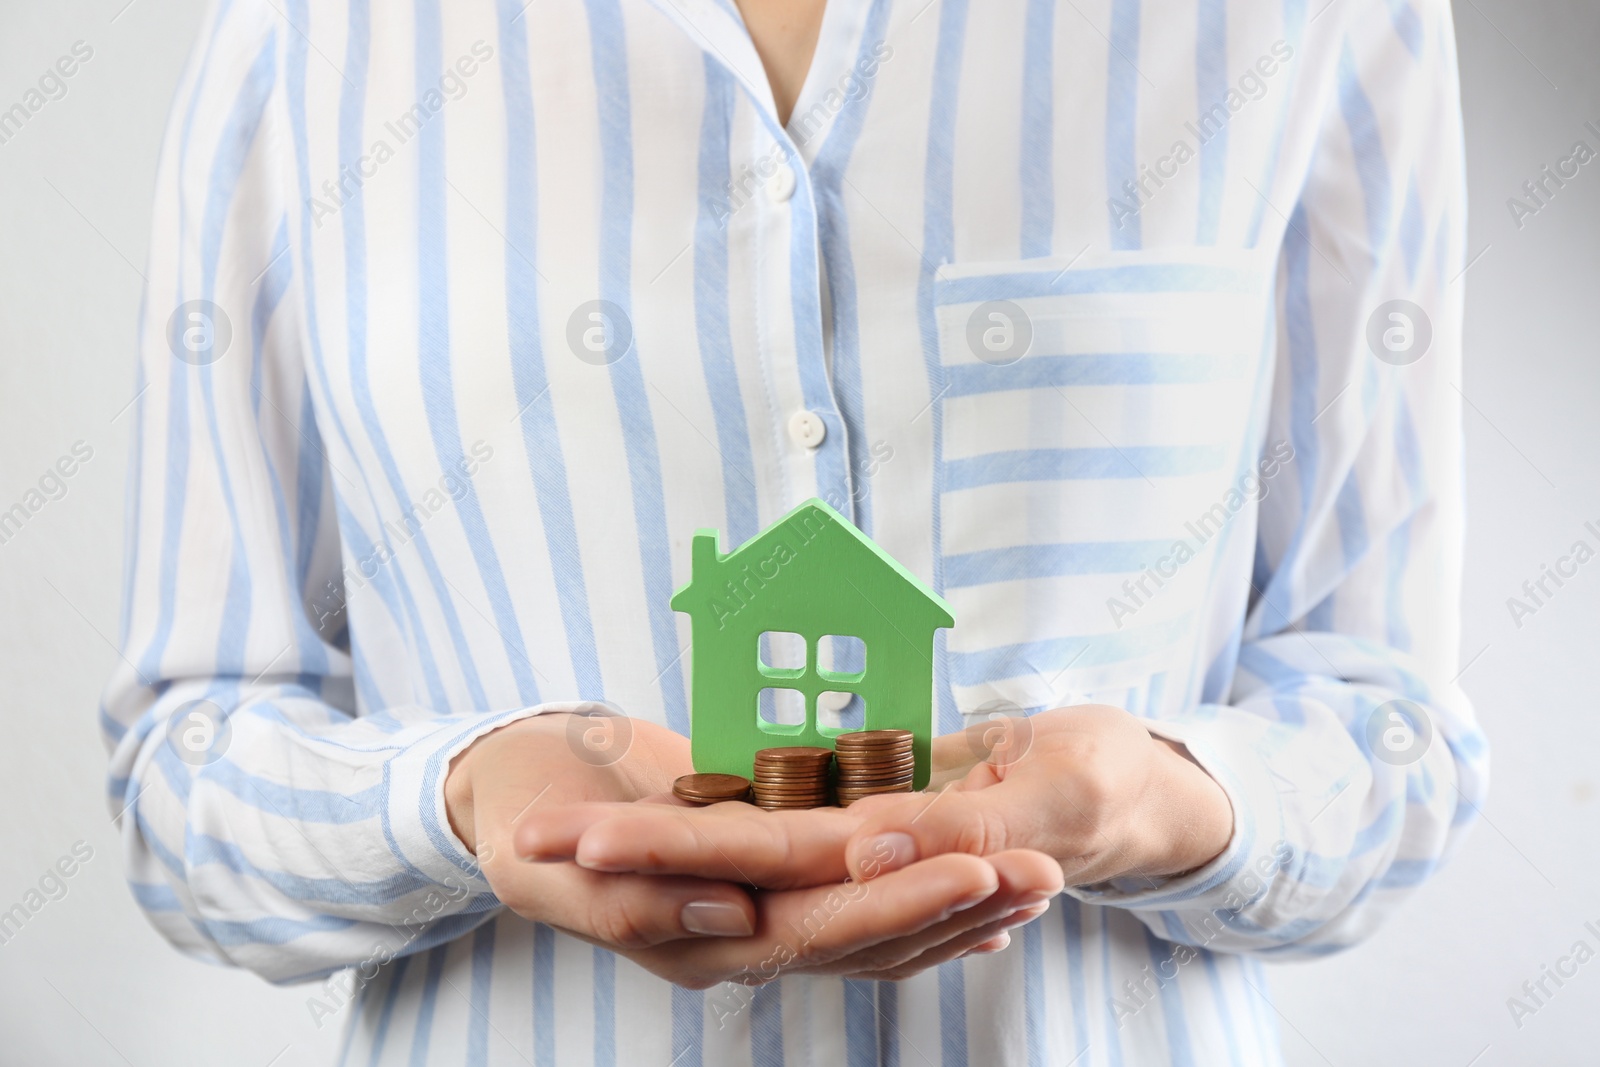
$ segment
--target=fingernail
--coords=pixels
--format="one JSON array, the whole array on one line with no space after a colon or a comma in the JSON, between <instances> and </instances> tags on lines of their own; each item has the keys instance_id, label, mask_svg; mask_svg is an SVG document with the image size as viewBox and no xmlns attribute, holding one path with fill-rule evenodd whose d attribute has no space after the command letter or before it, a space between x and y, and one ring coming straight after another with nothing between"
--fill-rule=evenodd
<instances>
[{"instance_id":1,"label":"fingernail","mask_svg":"<svg viewBox=\"0 0 1600 1067\"><path fill-rule=\"evenodd\" d=\"M745 912L736 905L722 901L707 900L685 903L680 912L680 923L687 932L700 935L730 937L749 936L753 934L753 928Z\"/></svg>"},{"instance_id":2,"label":"fingernail","mask_svg":"<svg viewBox=\"0 0 1600 1067\"><path fill-rule=\"evenodd\" d=\"M1014 906L1014 911L1050 901L1056 894L1045 891L1033 891L1017 899Z\"/></svg>"},{"instance_id":3,"label":"fingernail","mask_svg":"<svg viewBox=\"0 0 1600 1067\"><path fill-rule=\"evenodd\" d=\"M901 832L888 832L866 840L856 848L857 867L864 878L869 879L906 867L917 860L918 851L916 841L911 835Z\"/></svg>"},{"instance_id":4,"label":"fingernail","mask_svg":"<svg viewBox=\"0 0 1600 1067\"><path fill-rule=\"evenodd\" d=\"M530 845L523 843L515 851L516 858L521 862L534 863L564 862L570 857L550 854L539 841L535 841Z\"/></svg>"},{"instance_id":5,"label":"fingernail","mask_svg":"<svg viewBox=\"0 0 1600 1067\"><path fill-rule=\"evenodd\" d=\"M965 898L958 901L947 910L946 916L977 906L990 898L996 890L991 888L977 891Z\"/></svg>"},{"instance_id":6,"label":"fingernail","mask_svg":"<svg viewBox=\"0 0 1600 1067\"><path fill-rule=\"evenodd\" d=\"M1036 905L1029 907L1016 908L1005 917L1008 929L1023 925L1036 919L1047 911L1047 907Z\"/></svg>"},{"instance_id":7,"label":"fingernail","mask_svg":"<svg viewBox=\"0 0 1600 1067\"><path fill-rule=\"evenodd\" d=\"M1002 933L999 938L992 943L969 950L965 955L975 955L996 953L1004 950L1009 947L1011 940L1010 933Z\"/></svg>"},{"instance_id":8,"label":"fingernail","mask_svg":"<svg viewBox=\"0 0 1600 1067\"><path fill-rule=\"evenodd\" d=\"M602 849L584 840L580 840L573 859L576 864L584 869L602 873L622 873L631 869L627 864L620 864L608 859Z\"/></svg>"}]
</instances>

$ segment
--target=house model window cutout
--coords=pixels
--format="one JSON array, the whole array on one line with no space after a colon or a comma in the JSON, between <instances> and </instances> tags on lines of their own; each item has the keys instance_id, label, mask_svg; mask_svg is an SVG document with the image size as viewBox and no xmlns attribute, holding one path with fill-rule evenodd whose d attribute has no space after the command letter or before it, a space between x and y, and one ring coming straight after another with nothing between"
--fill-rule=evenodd
<instances>
[{"instance_id":1,"label":"house model window cutout","mask_svg":"<svg viewBox=\"0 0 1600 1067\"><path fill-rule=\"evenodd\" d=\"M783 745L832 746L833 738L849 729L903 729L914 734L915 788L922 789L929 779L933 716L933 641L936 630L955 625L949 605L825 502L812 498L729 555L719 553L717 530L699 529L692 540L690 582L673 596L670 607L691 617L691 749L695 770L752 776L756 751ZM819 720L819 708L844 720L838 726Z\"/></svg>"}]
</instances>

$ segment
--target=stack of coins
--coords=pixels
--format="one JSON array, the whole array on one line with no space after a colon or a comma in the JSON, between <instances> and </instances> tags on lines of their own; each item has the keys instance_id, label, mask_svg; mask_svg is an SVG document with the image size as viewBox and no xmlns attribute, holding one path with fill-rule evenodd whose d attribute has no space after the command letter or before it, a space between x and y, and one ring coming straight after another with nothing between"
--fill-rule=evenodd
<instances>
[{"instance_id":1,"label":"stack of coins","mask_svg":"<svg viewBox=\"0 0 1600 1067\"><path fill-rule=\"evenodd\" d=\"M754 762L754 791L756 804L766 810L806 809L831 805L829 774L833 753L827 748L795 746L763 749L757 752Z\"/></svg>"},{"instance_id":2,"label":"stack of coins","mask_svg":"<svg viewBox=\"0 0 1600 1067\"><path fill-rule=\"evenodd\" d=\"M915 766L912 733L904 730L869 730L840 734L835 739L838 769L836 790L839 804L844 807L865 796L889 793L907 793L912 792Z\"/></svg>"},{"instance_id":3,"label":"stack of coins","mask_svg":"<svg viewBox=\"0 0 1600 1067\"><path fill-rule=\"evenodd\" d=\"M679 777L674 781L673 792L676 797L695 805L707 805L727 801L743 801L748 800L751 782L742 776L720 773L696 773Z\"/></svg>"}]
</instances>

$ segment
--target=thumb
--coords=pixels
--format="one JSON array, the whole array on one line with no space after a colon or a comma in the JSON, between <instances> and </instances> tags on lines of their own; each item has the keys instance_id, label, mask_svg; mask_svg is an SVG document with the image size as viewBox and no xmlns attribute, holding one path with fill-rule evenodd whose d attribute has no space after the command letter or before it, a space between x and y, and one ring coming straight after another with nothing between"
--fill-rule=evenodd
<instances>
[{"instance_id":1,"label":"thumb","mask_svg":"<svg viewBox=\"0 0 1600 1067\"><path fill-rule=\"evenodd\" d=\"M896 798L896 804L876 804L845 845L847 869L855 880L869 880L931 856L954 852L983 856L1018 848L1050 852L1044 803L1029 803L1023 788L1002 783L987 788L971 789L952 788L912 798Z\"/></svg>"}]
</instances>

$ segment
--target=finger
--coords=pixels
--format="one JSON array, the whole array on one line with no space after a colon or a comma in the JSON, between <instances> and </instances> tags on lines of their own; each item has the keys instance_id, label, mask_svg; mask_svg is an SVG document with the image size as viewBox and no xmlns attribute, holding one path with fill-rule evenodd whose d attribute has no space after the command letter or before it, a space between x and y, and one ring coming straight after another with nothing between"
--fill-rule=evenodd
<instances>
[{"instance_id":1,"label":"finger","mask_svg":"<svg viewBox=\"0 0 1600 1067\"><path fill-rule=\"evenodd\" d=\"M747 938L756 930L757 910L747 891L728 883L695 878L600 874L569 864L531 864L512 861L499 865L493 879L498 897L518 914L544 922L611 949L640 949L688 938Z\"/></svg>"},{"instance_id":2,"label":"finger","mask_svg":"<svg viewBox=\"0 0 1600 1067\"><path fill-rule=\"evenodd\" d=\"M833 808L769 812L745 803L728 802L696 809L626 806L586 825L572 854L581 867L599 871L689 875L735 881L776 890L845 882L844 847L860 820L846 810Z\"/></svg>"},{"instance_id":3,"label":"finger","mask_svg":"<svg viewBox=\"0 0 1600 1067\"><path fill-rule=\"evenodd\" d=\"M903 981L936 966L969 956L989 954L1002 951L1011 944L1011 934L1006 927L1019 921L1009 918L994 922L950 941L914 959L888 969L864 971L841 975L851 979L869 981ZM1035 910L1035 916L1048 909L1042 906Z\"/></svg>"},{"instance_id":4,"label":"finger","mask_svg":"<svg viewBox=\"0 0 1600 1067\"><path fill-rule=\"evenodd\" d=\"M988 855L1012 849L1032 849L1054 855L1059 851L1061 813L1048 796L1034 796L1031 785L1006 781L986 788L946 790L868 807L860 813L865 817L846 846L846 864L852 877L866 879L933 855L948 853Z\"/></svg>"},{"instance_id":5,"label":"finger","mask_svg":"<svg viewBox=\"0 0 1600 1067\"><path fill-rule=\"evenodd\" d=\"M1039 914L1064 887L1060 865L1044 854L1028 850L1015 850L986 857L996 871L999 884L995 893L978 905L958 913L915 934L870 947L839 962L839 967L853 973L891 973L915 960L953 945L941 959L952 959L1001 931L1007 918L1029 909ZM924 964L904 972L902 978L926 968Z\"/></svg>"},{"instance_id":6,"label":"finger","mask_svg":"<svg viewBox=\"0 0 1600 1067\"><path fill-rule=\"evenodd\" d=\"M971 856L945 855L873 881L761 894L756 934L749 938L684 942L657 951L662 964L686 976L711 976L756 985L775 979L781 973L821 973L831 962L883 941L914 934L959 912L982 903L998 888L998 878L991 863Z\"/></svg>"},{"instance_id":7,"label":"finger","mask_svg":"<svg viewBox=\"0 0 1600 1067\"><path fill-rule=\"evenodd\" d=\"M914 958L887 969L849 974L845 977L867 980L901 981L934 967L963 957L1001 952L1009 946L1012 939L1012 931L1036 920L1049 910L1050 904L1046 902L1023 909L960 935Z\"/></svg>"},{"instance_id":8,"label":"finger","mask_svg":"<svg viewBox=\"0 0 1600 1067\"><path fill-rule=\"evenodd\" d=\"M930 755L930 774L927 791L937 791L966 776L978 760L965 732L937 736L932 741Z\"/></svg>"},{"instance_id":9,"label":"finger","mask_svg":"<svg viewBox=\"0 0 1600 1067\"><path fill-rule=\"evenodd\" d=\"M575 803L530 810L519 819L512 832L514 854L518 859L535 862L572 861L583 832L600 821L627 811L632 802Z\"/></svg>"},{"instance_id":10,"label":"finger","mask_svg":"<svg viewBox=\"0 0 1600 1067\"><path fill-rule=\"evenodd\" d=\"M690 811L700 808L668 792L645 795L634 801L573 803L540 810L529 810L519 820L513 834L513 846L519 859L535 862L571 860L576 853L578 842L585 830L603 820L632 813L638 805L649 805L649 810L668 809Z\"/></svg>"},{"instance_id":11,"label":"finger","mask_svg":"<svg viewBox=\"0 0 1600 1067\"><path fill-rule=\"evenodd\" d=\"M1015 931L1035 921L1048 912L1050 905L1046 903L1021 910L1000 920L947 943L889 972L882 977L863 975L858 977L874 977L880 980L904 980L930 968L962 958L1002 952L1011 945Z\"/></svg>"}]
</instances>

